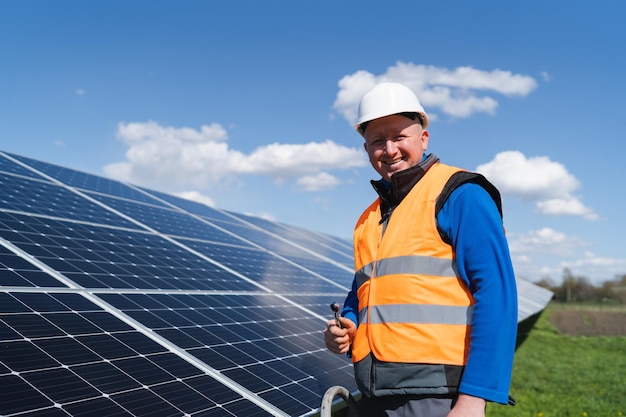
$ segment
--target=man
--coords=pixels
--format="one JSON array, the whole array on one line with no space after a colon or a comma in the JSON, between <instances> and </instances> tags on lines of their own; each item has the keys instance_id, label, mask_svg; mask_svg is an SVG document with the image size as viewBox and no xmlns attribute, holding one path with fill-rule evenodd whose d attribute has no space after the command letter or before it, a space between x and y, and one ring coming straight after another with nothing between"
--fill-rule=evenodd
<instances>
[{"instance_id":1,"label":"man","mask_svg":"<svg viewBox=\"0 0 626 417\"><path fill-rule=\"evenodd\" d=\"M359 116L355 127L365 140L364 146L371 164L382 178L372 183L379 196L361 215L354 229L355 279L342 308L339 327L334 320L328 321L324 334L326 346L334 353L351 355L358 387L362 394L361 409L362 416L484 417L487 400L507 404L517 327L517 298L515 280L501 217L500 193L483 176L440 163L436 155L426 153L429 142L428 116L412 91L402 84L382 82L363 96L359 105Z\"/></svg>"}]
</instances>

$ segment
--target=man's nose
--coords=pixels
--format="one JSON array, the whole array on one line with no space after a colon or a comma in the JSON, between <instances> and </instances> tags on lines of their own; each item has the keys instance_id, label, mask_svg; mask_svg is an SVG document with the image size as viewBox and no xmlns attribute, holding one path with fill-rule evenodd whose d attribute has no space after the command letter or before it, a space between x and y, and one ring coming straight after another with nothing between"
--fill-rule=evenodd
<instances>
[{"instance_id":1,"label":"man's nose","mask_svg":"<svg viewBox=\"0 0 626 417\"><path fill-rule=\"evenodd\" d=\"M396 151L397 147L394 140L392 139L387 139L385 142L384 148L383 150L386 155L393 155Z\"/></svg>"}]
</instances>

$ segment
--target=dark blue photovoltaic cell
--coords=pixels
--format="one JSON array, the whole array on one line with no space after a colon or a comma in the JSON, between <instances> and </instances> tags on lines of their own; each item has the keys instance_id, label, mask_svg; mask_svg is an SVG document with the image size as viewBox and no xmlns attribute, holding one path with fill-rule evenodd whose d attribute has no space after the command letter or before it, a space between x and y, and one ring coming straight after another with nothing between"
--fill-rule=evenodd
<instances>
[{"instance_id":1,"label":"dark blue photovoltaic cell","mask_svg":"<svg viewBox=\"0 0 626 417\"><path fill-rule=\"evenodd\" d=\"M0 171L28 177L33 178L43 179L41 176L35 173L31 170L20 165L8 159L2 155L0 155ZM12 156L14 155L8 154L6 154Z\"/></svg>"},{"instance_id":2,"label":"dark blue photovoltaic cell","mask_svg":"<svg viewBox=\"0 0 626 417\"><path fill-rule=\"evenodd\" d=\"M231 244L249 246L243 240L230 234L220 230L204 222L179 211L160 208L148 205L135 203L130 201L114 198L94 195L93 197L120 212L131 216L136 220L149 227L161 233L176 236L200 239L216 242L223 244Z\"/></svg>"},{"instance_id":3,"label":"dark blue photovoltaic cell","mask_svg":"<svg viewBox=\"0 0 626 417\"><path fill-rule=\"evenodd\" d=\"M271 234L300 247L312 251L321 256L326 257L351 268L353 267L352 246L350 242L343 241L337 238L332 239L323 234L306 231L303 229L276 223L263 219L236 213L230 213L234 216L241 219L246 222L254 225ZM257 242L253 236L250 240Z\"/></svg>"},{"instance_id":4,"label":"dark blue photovoltaic cell","mask_svg":"<svg viewBox=\"0 0 626 417\"><path fill-rule=\"evenodd\" d=\"M158 199L162 200L187 212L192 214L201 216L211 220L215 219L225 221L235 222L238 221L227 214L206 205L179 197L163 193L153 190L141 189Z\"/></svg>"},{"instance_id":5,"label":"dark blue photovoltaic cell","mask_svg":"<svg viewBox=\"0 0 626 417\"><path fill-rule=\"evenodd\" d=\"M5 234L16 233L20 234L20 241L14 243L19 247L47 265L83 287L94 288L174 289L181 290L257 290L253 285L178 246L159 237L149 234L59 221L43 218L31 217L14 214L10 225L3 215L0 219L0 237L6 238Z\"/></svg>"},{"instance_id":6,"label":"dark blue photovoltaic cell","mask_svg":"<svg viewBox=\"0 0 626 417\"><path fill-rule=\"evenodd\" d=\"M318 407L319 399L328 388L339 381L348 387L353 387L352 366L348 358L331 354L325 349L320 333L320 322L293 304L272 295L176 295L128 294L124 295L100 294L103 299L200 359L204 362L260 396L272 398L271 402L292 415L299 415ZM333 297L319 297L299 300L326 314ZM291 390L300 391L299 396L295 398L283 394ZM312 376L316 384L309 385Z\"/></svg>"},{"instance_id":7,"label":"dark blue photovoltaic cell","mask_svg":"<svg viewBox=\"0 0 626 417\"><path fill-rule=\"evenodd\" d=\"M291 261L308 270L320 275L336 284L335 291L342 290L346 292L351 288L354 272L345 266L343 267L316 259L292 257L287 254L284 256Z\"/></svg>"},{"instance_id":8,"label":"dark blue photovoltaic cell","mask_svg":"<svg viewBox=\"0 0 626 417\"><path fill-rule=\"evenodd\" d=\"M0 392L0 415L9 416L35 409L44 415L55 415L61 411L69 415L96 415L152 416L218 412L224 407L236 409L236 403L248 410L250 416L265 416L269 414L193 366L119 320L110 327L100 327L88 319L94 314L105 314L103 310L79 295L66 293L44 294L21 294L20 300L15 295L0 291L0 323L13 329L14 338L0 339L0 380L3 388ZM20 306L6 313L6 305Z\"/></svg>"},{"instance_id":9,"label":"dark blue photovoltaic cell","mask_svg":"<svg viewBox=\"0 0 626 417\"><path fill-rule=\"evenodd\" d=\"M328 235L318 232L312 231L289 225L282 225L280 226L291 230L304 238L302 241L305 246L313 249L315 252L326 253L328 257L337 261L343 264L347 264L353 269L353 250L352 235L349 240L347 239ZM331 250L327 252L324 251L323 247L325 247Z\"/></svg>"},{"instance_id":10,"label":"dark blue photovoltaic cell","mask_svg":"<svg viewBox=\"0 0 626 417\"><path fill-rule=\"evenodd\" d=\"M210 257L221 264L241 274L267 289L278 292L301 292L312 293L336 291L339 287L330 280L316 275L294 264L289 263L270 253L261 250L226 246L196 241L180 240L187 246Z\"/></svg>"},{"instance_id":11,"label":"dark blue photovoltaic cell","mask_svg":"<svg viewBox=\"0 0 626 417\"><path fill-rule=\"evenodd\" d=\"M229 230L235 233L242 238L255 244L257 248L259 247L271 252L274 252L283 256L289 255L296 257L307 257L315 259L319 259L319 254L315 254L308 251L281 236L270 233L253 225L247 225L243 223L222 222L215 219L213 222L219 227Z\"/></svg>"},{"instance_id":12,"label":"dark blue photovoltaic cell","mask_svg":"<svg viewBox=\"0 0 626 417\"><path fill-rule=\"evenodd\" d=\"M70 191L64 187L45 182L37 181L0 173L0 195L2 195L2 208L16 211L65 218L70 218L75 220L105 224L113 226L136 228L134 224Z\"/></svg>"},{"instance_id":13,"label":"dark blue photovoltaic cell","mask_svg":"<svg viewBox=\"0 0 626 417\"><path fill-rule=\"evenodd\" d=\"M12 157L25 163L37 170L69 186L81 189L93 191L100 193L115 195L121 198L125 198L148 203L155 205L160 205L162 204L140 192L120 182L55 165L35 160L18 155L8 154Z\"/></svg>"},{"instance_id":14,"label":"dark blue photovoltaic cell","mask_svg":"<svg viewBox=\"0 0 626 417\"><path fill-rule=\"evenodd\" d=\"M4 286L29 287L63 287L65 285L33 265L29 262L10 251L4 247L0 245L0 287ZM5 237L7 240L11 240L11 233L7 233Z\"/></svg>"}]
</instances>

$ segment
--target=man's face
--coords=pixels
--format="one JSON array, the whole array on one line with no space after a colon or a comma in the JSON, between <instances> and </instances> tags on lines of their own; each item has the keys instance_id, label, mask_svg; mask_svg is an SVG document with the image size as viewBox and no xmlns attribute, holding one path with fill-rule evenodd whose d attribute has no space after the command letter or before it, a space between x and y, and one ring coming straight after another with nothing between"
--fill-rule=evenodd
<instances>
[{"instance_id":1,"label":"man's face","mask_svg":"<svg viewBox=\"0 0 626 417\"><path fill-rule=\"evenodd\" d=\"M421 162L424 152L427 148L429 136L427 131L416 121L401 115L392 115L373 120L368 124L364 134L365 142L364 147L368 154L371 165L383 178L389 181L394 173L407 169Z\"/></svg>"}]
</instances>

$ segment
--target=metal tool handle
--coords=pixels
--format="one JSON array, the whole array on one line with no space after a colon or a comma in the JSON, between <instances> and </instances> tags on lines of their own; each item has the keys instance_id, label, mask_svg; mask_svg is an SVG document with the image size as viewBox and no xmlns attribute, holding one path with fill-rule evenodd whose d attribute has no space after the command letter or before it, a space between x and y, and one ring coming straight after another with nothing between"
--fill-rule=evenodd
<instances>
[{"instance_id":1,"label":"metal tool handle","mask_svg":"<svg viewBox=\"0 0 626 417\"><path fill-rule=\"evenodd\" d=\"M339 318L340 303L334 302L330 304L330 307L331 309L334 313L335 322L338 327L342 328Z\"/></svg>"}]
</instances>

